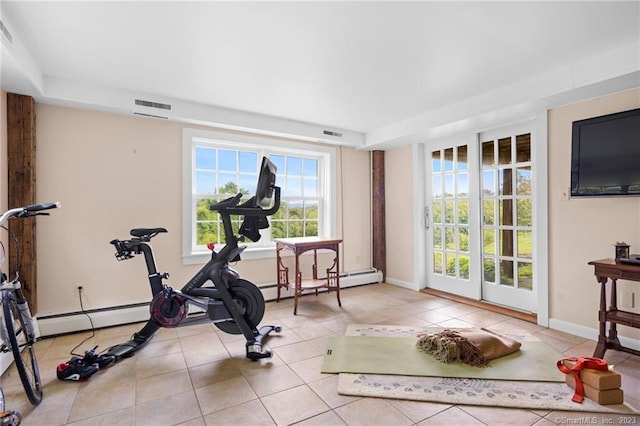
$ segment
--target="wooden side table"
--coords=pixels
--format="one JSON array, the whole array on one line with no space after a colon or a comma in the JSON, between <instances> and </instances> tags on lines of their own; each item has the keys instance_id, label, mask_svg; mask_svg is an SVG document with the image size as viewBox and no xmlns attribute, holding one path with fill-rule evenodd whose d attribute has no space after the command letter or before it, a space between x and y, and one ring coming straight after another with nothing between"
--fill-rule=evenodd
<instances>
[{"instance_id":1,"label":"wooden side table","mask_svg":"<svg viewBox=\"0 0 640 426\"><path fill-rule=\"evenodd\" d=\"M317 293L319 288L327 288L328 291L335 290L337 295L338 304L341 306L340 295L340 289L339 244L343 241L340 239L331 239L316 237L303 237L299 238L292 238L276 239L277 265L278 276L277 289L277 302L280 298L280 292L282 287L288 289L290 285L288 274L288 268L283 264L281 253L284 249L295 255L295 270L294 315L297 314L298 299L304 291L313 290ZM326 271L326 278L322 279L318 279L317 262L317 254L318 250L332 250L335 254L333 264ZM308 251L313 251L313 255L312 278L303 278L300 268L299 256Z\"/></svg>"},{"instance_id":2,"label":"wooden side table","mask_svg":"<svg viewBox=\"0 0 640 426\"><path fill-rule=\"evenodd\" d=\"M617 308L617 280L622 279L640 282L640 265L630 264L611 259L602 259L589 262L588 264L594 266L594 270L597 280L601 285L599 315L599 334L598 341L593 357L602 358L607 349L612 349L640 355L640 351L628 348L622 346L617 335L617 324L621 324L629 327L640 328L640 314L624 311ZM607 281L611 281L611 288L609 305L607 308L606 295ZM606 332L606 323L610 323L608 336Z\"/></svg>"}]
</instances>

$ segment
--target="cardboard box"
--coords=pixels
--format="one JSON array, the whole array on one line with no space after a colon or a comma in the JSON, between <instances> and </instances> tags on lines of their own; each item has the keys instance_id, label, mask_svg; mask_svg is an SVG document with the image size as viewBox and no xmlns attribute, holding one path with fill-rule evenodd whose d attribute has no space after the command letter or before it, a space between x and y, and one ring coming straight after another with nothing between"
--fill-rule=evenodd
<instances>
[{"instance_id":1,"label":"cardboard box","mask_svg":"<svg viewBox=\"0 0 640 426\"><path fill-rule=\"evenodd\" d=\"M599 390L606 390L620 388L621 386L621 375L611 370L605 371L590 369L584 369L579 372L579 376L584 384ZM566 363L567 367L572 367L574 364L568 361Z\"/></svg>"},{"instance_id":2,"label":"cardboard box","mask_svg":"<svg viewBox=\"0 0 640 426\"><path fill-rule=\"evenodd\" d=\"M622 389L617 388L615 389L600 390L588 385L583 382L584 396L596 402L601 405L605 405L620 404L624 402L624 397ZM575 380L573 375L566 375L566 383L575 390Z\"/></svg>"}]
</instances>

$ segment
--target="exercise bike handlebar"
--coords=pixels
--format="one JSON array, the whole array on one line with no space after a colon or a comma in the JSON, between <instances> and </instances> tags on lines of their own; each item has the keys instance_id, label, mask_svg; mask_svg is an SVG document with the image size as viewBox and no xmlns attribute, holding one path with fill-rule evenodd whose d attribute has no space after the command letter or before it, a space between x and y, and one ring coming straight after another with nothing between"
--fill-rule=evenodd
<instances>
[{"instance_id":1,"label":"exercise bike handlebar","mask_svg":"<svg viewBox=\"0 0 640 426\"><path fill-rule=\"evenodd\" d=\"M238 207L238 205L243 194L239 193L233 197L228 198L210 206L210 211L219 211L231 215L254 216L269 216L275 214L278 210L280 206L280 197L281 189L277 186L273 186L274 192L274 204L268 209L264 209L260 207L252 206L247 205L252 203L253 198Z\"/></svg>"}]
</instances>

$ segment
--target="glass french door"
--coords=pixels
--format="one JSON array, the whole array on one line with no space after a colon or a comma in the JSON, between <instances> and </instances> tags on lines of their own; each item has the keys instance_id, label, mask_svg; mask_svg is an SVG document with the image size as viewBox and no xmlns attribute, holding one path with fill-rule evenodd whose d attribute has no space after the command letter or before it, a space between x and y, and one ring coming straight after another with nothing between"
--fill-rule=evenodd
<instances>
[{"instance_id":1,"label":"glass french door","mask_svg":"<svg viewBox=\"0 0 640 426\"><path fill-rule=\"evenodd\" d=\"M433 146L426 150L426 164L430 172L427 177L427 186L430 193L429 202L425 209L425 221L428 227L428 233L429 259L427 263L429 270L428 278L431 288L478 299L480 295L480 288L476 285L479 280L478 220L476 212L478 208L477 185L473 183L478 172L476 144L462 143Z\"/></svg>"},{"instance_id":2,"label":"glass french door","mask_svg":"<svg viewBox=\"0 0 640 426\"><path fill-rule=\"evenodd\" d=\"M482 296L484 300L531 312L536 312L536 290L534 286L534 247L533 208L532 133L525 130L508 132L503 131L480 134L482 197Z\"/></svg>"},{"instance_id":3,"label":"glass french door","mask_svg":"<svg viewBox=\"0 0 640 426\"><path fill-rule=\"evenodd\" d=\"M481 133L462 141L451 141L427 145L425 151L427 202L425 209L425 222L427 226L427 273L428 287L471 298L490 302L530 312L536 312L536 291L534 283L534 241L532 133L524 128L513 127L489 133Z\"/></svg>"}]
</instances>

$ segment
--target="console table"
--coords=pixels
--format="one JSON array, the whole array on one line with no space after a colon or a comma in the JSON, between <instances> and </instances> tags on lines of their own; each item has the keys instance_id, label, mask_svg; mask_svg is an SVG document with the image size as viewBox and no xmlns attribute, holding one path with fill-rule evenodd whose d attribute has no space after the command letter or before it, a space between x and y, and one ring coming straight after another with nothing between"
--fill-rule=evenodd
<instances>
[{"instance_id":1,"label":"console table","mask_svg":"<svg viewBox=\"0 0 640 426\"><path fill-rule=\"evenodd\" d=\"M617 333L617 324L623 325L636 328L640 328L640 314L619 310L617 306L617 291L616 284L618 279L630 280L640 282L640 265L629 264L611 259L602 259L589 262L588 264L594 266L595 274L597 280L601 285L599 315L599 334L598 341L593 357L603 358L604 354L607 349L612 349L640 355L640 351L623 347L620 343ZM610 303L608 309L606 303L606 287L609 280L611 281ZM606 322L610 323L608 337L606 333Z\"/></svg>"},{"instance_id":2,"label":"console table","mask_svg":"<svg viewBox=\"0 0 640 426\"><path fill-rule=\"evenodd\" d=\"M328 239L316 237L302 237L300 238L293 238L275 239L276 244L278 281L277 282L277 301L279 301L281 287L288 289L290 284L288 274L289 268L284 265L282 261L282 251L286 250L295 255L294 315L297 315L298 298L304 291L311 290L315 290L317 296L319 288L327 288L328 291L335 290L337 295L338 304L341 306L340 295L339 270L339 244L343 241L340 239ZM333 264L326 271L326 278L322 279L318 278L317 267L318 269L317 254L318 250L329 250L335 253ZM308 251L313 251L312 277L304 279L300 268L299 256Z\"/></svg>"}]
</instances>

